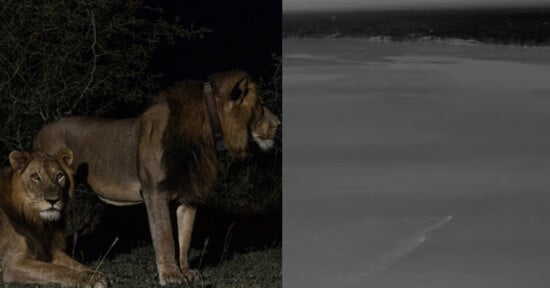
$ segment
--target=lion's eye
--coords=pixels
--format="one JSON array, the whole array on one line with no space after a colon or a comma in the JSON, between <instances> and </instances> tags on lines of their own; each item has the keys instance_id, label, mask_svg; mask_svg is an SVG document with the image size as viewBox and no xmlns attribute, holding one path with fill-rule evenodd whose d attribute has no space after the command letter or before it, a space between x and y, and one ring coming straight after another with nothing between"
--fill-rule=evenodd
<instances>
[{"instance_id":1,"label":"lion's eye","mask_svg":"<svg viewBox=\"0 0 550 288\"><path fill-rule=\"evenodd\" d=\"M36 182L40 181L40 175L39 177L38 173L32 173L34 174L30 174L32 175L30 176L32 180Z\"/></svg>"},{"instance_id":2,"label":"lion's eye","mask_svg":"<svg viewBox=\"0 0 550 288\"><path fill-rule=\"evenodd\" d=\"M62 174L60 173L56 175L56 180L60 182L60 181L64 180L65 176Z\"/></svg>"}]
</instances>

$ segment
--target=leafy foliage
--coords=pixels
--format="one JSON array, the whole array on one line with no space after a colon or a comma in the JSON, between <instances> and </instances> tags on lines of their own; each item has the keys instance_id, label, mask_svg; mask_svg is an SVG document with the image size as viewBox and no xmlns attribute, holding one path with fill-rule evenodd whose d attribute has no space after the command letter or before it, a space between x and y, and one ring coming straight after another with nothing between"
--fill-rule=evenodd
<instances>
[{"instance_id":1,"label":"leafy foliage","mask_svg":"<svg viewBox=\"0 0 550 288\"><path fill-rule=\"evenodd\" d=\"M82 1L71 0L35 1L3 1L0 10L0 100L0 120L3 125L0 129L0 156L13 149L30 149L33 135L46 123L68 115L103 115L114 110L122 103L142 103L151 92L158 89L156 79L159 75L151 75L147 70L153 50L158 46L161 40L168 41L177 37L193 37L209 31L204 28L189 30L179 25L169 23L162 18L162 11L144 7L141 2L116 0Z\"/></svg>"}]
</instances>

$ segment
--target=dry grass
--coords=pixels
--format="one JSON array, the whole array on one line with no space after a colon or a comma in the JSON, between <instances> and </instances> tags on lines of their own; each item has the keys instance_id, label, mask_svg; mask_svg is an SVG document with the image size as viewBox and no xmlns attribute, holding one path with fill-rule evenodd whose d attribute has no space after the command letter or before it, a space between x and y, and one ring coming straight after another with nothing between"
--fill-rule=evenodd
<instances>
[{"instance_id":1,"label":"dry grass","mask_svg":"<svg viewBox=\"0 0 550 288\"><path fill-rule=\"evenodd\" d=\"M208 263L203 263L201 271L205 277L200 281L192 284L168 285L164 287L225 288L271 288L282 287L281 248L279 244L278 246L245 253L234 253L225 259L220 265L216 264L212 266ZM115 287L158 287L158 278L154 258L154 249L150 244L136 249L128 253L120 254L105 260L101 263L100 272L112 274L118 278ZM197 264L201 254L201 250L191 250L191 257ZM25 285L15 284L7 285L0 282L0 287L36 287L36 285ZM99 260L88 265L94 267L99 264ZM44 287L61 287L58 285L45 285Z\"/></svg>"}]
</instances>

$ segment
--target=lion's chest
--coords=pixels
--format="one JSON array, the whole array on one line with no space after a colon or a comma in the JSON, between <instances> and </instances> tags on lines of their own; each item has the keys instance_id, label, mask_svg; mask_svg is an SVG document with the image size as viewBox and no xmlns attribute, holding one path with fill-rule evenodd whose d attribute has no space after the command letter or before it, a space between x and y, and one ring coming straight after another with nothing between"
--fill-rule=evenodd
<instances>
[{"instance_id":1,"label":"lion's chest","mask_svg":"<svg viewBox=\"0 0 550 288\"><path fill-rule=\"evenodd\" d=\"M13 231L10 230L12 230L8 223L8 221L7 216L2 212L4 211L0 210L0 263L8 246L8 245L11 238L9 234Z\"/></svg>"}]
</instances>

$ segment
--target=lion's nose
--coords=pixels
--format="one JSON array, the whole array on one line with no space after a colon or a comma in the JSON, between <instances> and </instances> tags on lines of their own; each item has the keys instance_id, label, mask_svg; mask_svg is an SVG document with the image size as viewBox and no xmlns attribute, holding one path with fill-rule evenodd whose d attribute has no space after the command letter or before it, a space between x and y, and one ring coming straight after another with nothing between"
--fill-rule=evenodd
<instances>
[{"instance_id":1,"label":"lion's nose","mask_svg":"<svg viewBox=\"0 0 550 288\"><path fill-rule=\"evenodd\" d=\"M281 122L279 118L276 118L274 122L274 124L276 127L280 126Z\"/></svg>"},{"instance_id":2,"label":"lion's nose","mask_svg":"<svg viewBox=\"0 0 550 288\"><path fill-rule=\"evenodd\" d=\"M275 115L271 113L270 114L274 117L271 120L272 125L277 126L278 126L282 123L281 122L280 118Z\"/></svg>"},{"instance_id":3,"label":"lion's nose","mask_svg":"<svg viewBox=\"0 0 550 288\"><path fill-rule=\"evenodd\" d=\"M60 198L56 196L51 196L44 199L53 206L54 205L61 200L60 199Z\"/></svg>"}]
</instances>

